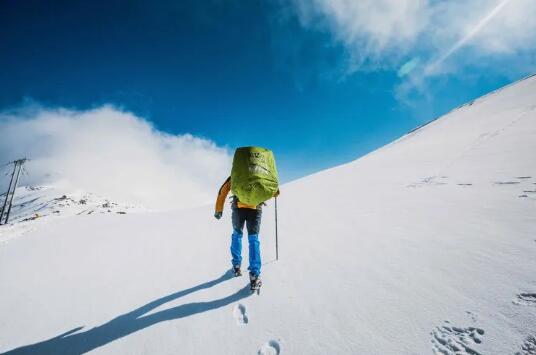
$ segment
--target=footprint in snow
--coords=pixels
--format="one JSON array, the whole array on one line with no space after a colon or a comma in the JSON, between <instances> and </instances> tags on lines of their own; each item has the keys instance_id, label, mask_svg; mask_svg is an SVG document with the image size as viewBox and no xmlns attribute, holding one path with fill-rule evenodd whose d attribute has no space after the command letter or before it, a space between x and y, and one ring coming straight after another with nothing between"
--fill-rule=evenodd
<instances>
[{"instance_id":1,"label":"footprint in snow","mask_svg":"<svg viewBox=\"0 0 536 355\"><path fill-rule=\"evenodd\" d=\"M436 328L435 330L431 332L432 338L432 347L434 354L439 355L480 355L479 351L475 350L476 346L482 342L481 337L484 333L484 330L479 328L473 327L462 328L451 325L447 320L444 325Z\"/></svg>"},{"instance_id":2,"label":"footprint in snow","mask_svg":"<svg viewBox=\"0 0 536 355\"><path fill-rule=\"evenodd\" d=\"M475 313L471 311L466 311L467 316L471 319L472 322L477 322L478 320L478 315Z\"/></svg>"},{"instance_id":3,"label":"footprint in snow","mask_svg":"<svg viewBox=\"0 0 536 355\"><path fill-rule=\"evenodd\" d=\"M248 317L246 311L246 307L242 304L238 303L234 308L233 315L234 313L234 318L235 318L238 325L243 325L248 324Z\"/></svg>"},{"instance_id":4,"label":"footprint in snow","mask_svg":"<svg viewBox=\"0 0 536 355\"><path fill-rule=\"evenodd\" d=\"M259 349L258 354L259 355L278 355L280 354L280 350L281 348L279 342L275 340L270 340L270 341L266 343Z\"/></svg>"},{"instance_id":5,"label":"footprint in snow","mask_svg":"<svg viewBox=\"0 0 536 355\"><path fill-rule=\"evenodd\" d=\"M536 293L519 293L513 301L513 303L519 305L536 306Z\"/></svg>"},{"instance_id":6,"label":"footprint in snow","mask_svg":"<svg viewBox=\"0 0 536 355\"><path fill-rule=\"evenodd\" d=\"M516 352L515 355L536 355L536 337L532 335L527 337L521 347L521 351Z\"/></svg>"}]
</instances>

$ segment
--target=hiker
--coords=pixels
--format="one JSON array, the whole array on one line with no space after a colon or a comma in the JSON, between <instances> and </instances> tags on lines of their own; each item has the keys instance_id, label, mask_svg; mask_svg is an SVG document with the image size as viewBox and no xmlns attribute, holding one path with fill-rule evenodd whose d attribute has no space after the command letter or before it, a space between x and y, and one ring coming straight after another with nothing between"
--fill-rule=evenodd
<instances>
[{"instance_id":1,"label":"hiker","mask_svg":"<svg viewBox=\"0 0 536 355\"><path fill-rule=\"evenodd\" d=\"M277 176L272 152L262 148L246 147L237 149L233 162L233 171L231 175L223 184L219 190L216 202L214 217L219 220L222 216L225 199L232 189L233 195L231 204L232 210L232 224L233 230L231 242L232 267L236 277L241 275L242 247L243 228L245 223L248 233L249 255L249 274L252 291L260 289L261 281L259 276L261 272L261 261L259 235L262 215L262 206L267 199L279 196ZM241 189L238 182L246 181L250 182L254 180L259 188L252 192L251 186L247 189ZM261 169L255 170L256 164L262 164ZM238 196L243 196L248 202L242 201ZM255 155L257 154L269 155L267 157ZM260 154L255 149L263 149ZM241 170L240 165L246 166ZM268 175L265 171L273 172ZM236 179L234 185L232 179Z\"/></svg>"}]
</instances>

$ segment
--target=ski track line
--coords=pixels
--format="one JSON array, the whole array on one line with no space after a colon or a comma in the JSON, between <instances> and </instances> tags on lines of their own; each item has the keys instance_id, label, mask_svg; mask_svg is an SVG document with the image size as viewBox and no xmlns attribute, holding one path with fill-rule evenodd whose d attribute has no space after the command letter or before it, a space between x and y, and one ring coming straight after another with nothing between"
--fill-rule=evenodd
<instances>
[{"instance_id":1,"label":"ski track line","mask_svg":"<svg viewBox=\"0 0 536 355\"><path fill-rule=\"evenodd\" d=\"M244 325L248 324L249 320L247 315L246 308L243 304L239 303L240 304L235 305L233 312L234 317L237 323L237 325Z\"/></svg>"},{"instance_id":2,"label":"ski track line","mask_svg":"<svg viewBox=\"0 0 536 355\"><path fill-rule=\"evenodd\" d=\"M435 330L431 332L432 338L432 349L435 355L481 355L481 353L475 350L474 346L479 344L483 341L479 338L485 333L483 329L472 327L463 328L454 326L445 320L445 324L436 328Z\"/></svg>"},{"instance_id":3,"label":"ski track line","mask_svg":"<svg viewBox=\"0 0 536 355\"><path fill-rule=\"evenodd\" d=\"M515 355L536 355L536 337L532 335L529 335L525 340L525 341L521 347L521 350L515 353Z\"/></svg>"},{"instance_id":4,"label":"ski track line","mask_svg":"<svg viewBox=\"0 0 536 355\"><path fill-rule=\"evenodd\" d=\"M259 349L258 354L259 355L279 355L281 352L281 347L278 341L272 339L266 343Z\"/></svg>"}]
</instances>

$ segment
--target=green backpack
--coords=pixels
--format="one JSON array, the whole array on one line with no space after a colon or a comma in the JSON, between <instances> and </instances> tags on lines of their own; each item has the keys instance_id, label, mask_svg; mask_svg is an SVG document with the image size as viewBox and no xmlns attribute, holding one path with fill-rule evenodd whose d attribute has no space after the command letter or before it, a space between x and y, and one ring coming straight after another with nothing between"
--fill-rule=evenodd
<instances>
[{"instance_id":1,"label":"green backpack","mask_svg":"<svg viewBox=\"0 0 536 355\"><path fill-rule=\"evenodd\" d=\"M274 156L271 150L259 147L242 147L236 149L233 160L231 176L231 192L243 203L249 205L257 205L273 197L278 190L278 175Z\"/></svg>"}]
</instances>

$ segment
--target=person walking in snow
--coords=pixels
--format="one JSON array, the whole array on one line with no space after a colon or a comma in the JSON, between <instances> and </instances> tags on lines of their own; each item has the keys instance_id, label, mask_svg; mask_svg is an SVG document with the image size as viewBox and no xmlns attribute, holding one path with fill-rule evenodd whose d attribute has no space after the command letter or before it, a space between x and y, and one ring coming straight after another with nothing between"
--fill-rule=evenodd
<instances>
[{"instance_id":1,"label":"person walking in snow","mask_svg":"<svg viewBox=\"0 0 536 355\"><path fill-rule=\"evenodd\" d=\"M249 253L249 273L251 286L252 290L260 288L261 284L260 274L261 272L261 260L259 236L262 214L262 203L258 205L249 205L241 202L237 196L233 196L231 204L232 212L232 226L233 230L231 238L231 246L232 266L235 276L241 276L242 250L242 242L244 223L246 227L248 235ZM223 184L219 190L216 202L214 217L219 220L222 216L225 201L228 194L231 189L231 176ZM273 196L276 197L279 195L279 189Z\"/></svg>"}]
</instances>

